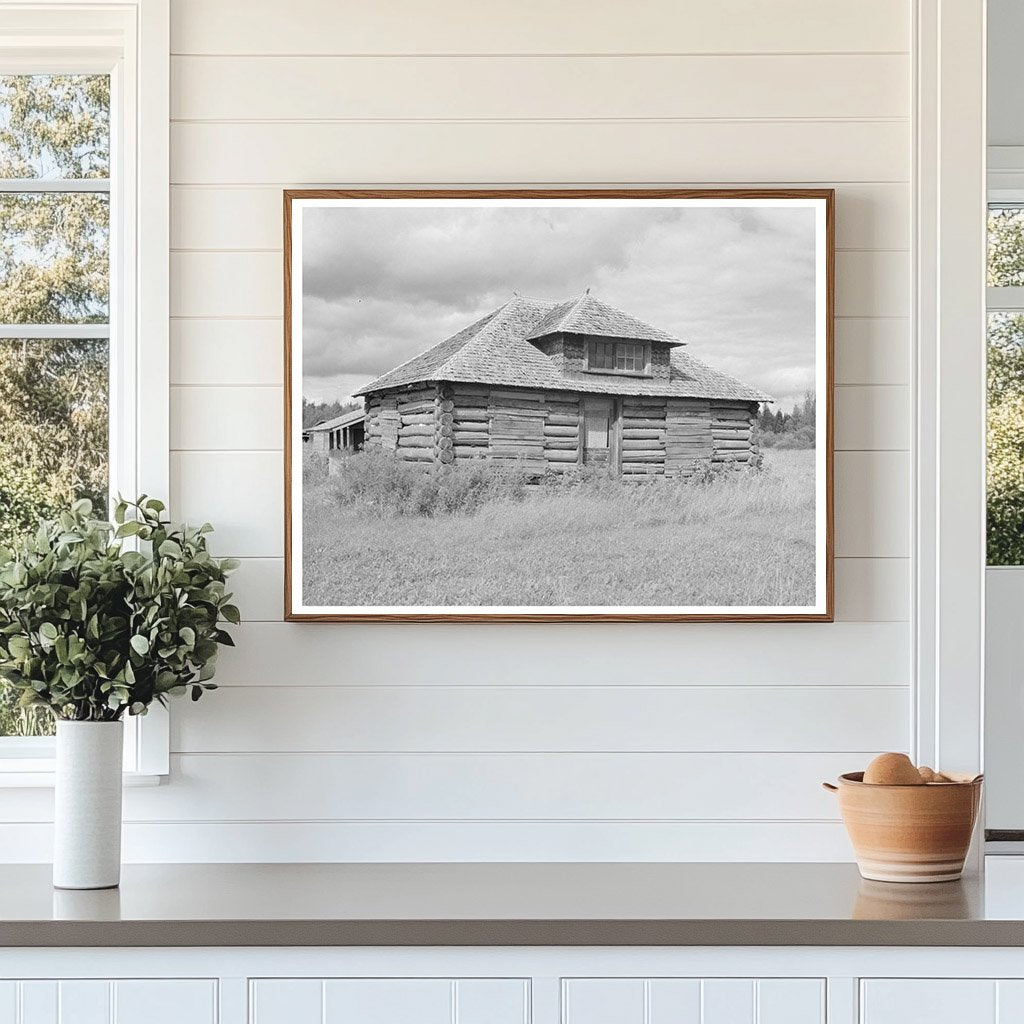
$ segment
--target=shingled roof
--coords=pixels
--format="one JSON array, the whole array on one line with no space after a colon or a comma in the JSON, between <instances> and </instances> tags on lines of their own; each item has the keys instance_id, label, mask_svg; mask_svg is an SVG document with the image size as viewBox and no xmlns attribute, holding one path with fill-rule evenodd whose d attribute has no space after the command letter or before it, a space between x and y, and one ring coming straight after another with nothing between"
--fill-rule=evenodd
<instances>
[{"instance_id":1,"label":"shingled roof","mask_svg":"<svg viewBox=\"0 0 1024 1024\"><path fill-rule=\"evenodd\" d=\"M566 374L530 340L555 333L592 334L650 340L676 346L683 345L678 339L587 295L564 304L517 295L497 309L446 340L377 378L354 394L363 395L422 382L439 381L492 384L497 386L621 395L712 398L726 400L761 402L772 400L760 391L712 368L677 347L671 354L670 379L663 379L587 373L573 376ZM611 330L613 324L628 328L630 335Z\"/></svg>"},{"instance_id":2,"label":"shingled roof","mask_svg":"<svg viewBox=\"0 0 1024 1024\"><path fill-rule=\"evenodd\" d=\"M527 335L527 340L536 340L549 335L563 333L660 342L673 346L685 344L680 339L594 298L588 291L577 298L554 306Z\"/></svg>"},{"instance_id":3,"label":"shingled roof","mask_svg":"<svg viewBox=\"0 0 1024 1024\"><path fill-rule=\"evenodd\" d=\"M355 409L334 418L321 421L309 427L305 428L305 432L318 432L336 429L360 422L365 419L365 411L361 409Z\"/></svg>"}]
</instances>

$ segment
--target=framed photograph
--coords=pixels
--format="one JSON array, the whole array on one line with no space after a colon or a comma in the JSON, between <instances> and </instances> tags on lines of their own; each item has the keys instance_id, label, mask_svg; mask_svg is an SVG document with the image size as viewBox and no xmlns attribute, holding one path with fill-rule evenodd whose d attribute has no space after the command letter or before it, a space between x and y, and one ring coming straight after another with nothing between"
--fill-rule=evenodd
<instances>
[{"instance_id":1,"label":"framed photograph","mask_svg":"<svg viewBox=\"0 0 1024 1024\"><path fill-rule=\"evenodd\" d=\"M832 190L533 190L303 190L284 193L286 393L286 617L293 621L831 621L833 616L832 402L834 199Z\"/></svg>"}]
</instances>

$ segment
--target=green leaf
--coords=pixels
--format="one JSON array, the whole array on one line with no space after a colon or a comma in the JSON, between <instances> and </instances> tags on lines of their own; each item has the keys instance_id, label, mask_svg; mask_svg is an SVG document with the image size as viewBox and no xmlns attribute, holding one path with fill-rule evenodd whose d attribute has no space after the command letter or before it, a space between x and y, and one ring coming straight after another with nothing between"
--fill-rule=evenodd
<instances>
[{"instance_id":1,"label":"green leaf","mask_svg":"<svg viewBox=\"0 0 1024 1024\"><path fill-rule=\"evenodd\" d=\"M59 634L57 627L52 622L43 622L39 628L40 635L47 640L52 642L56 640Z\"/></svg>"},{"instance_id":2,"label":"green leaf","mask_svg":"<svg viewBox=\"0 0 1024 1024\"><path fill-rule=\"evenodd\" d=\"M181 546L173 540L167 539L160 544L158 551L160 555L166 557L180 558L184 555Z\"/></svg>"},{"instance_id":3,"label":"green leaf","mask_svg":"<svg viewBox=\"0 0 1024 1024\"><path fill-rule=\"evenodd\" d=\"M229 604L225 604L220 610L222 616L231 623L236 625L240 625L240 611L235 605Z\"/></svg>"},{"instance_id":4,"label":"green leaf","mask_svg":"<svg viewBox=\"0 0 1024 1024\"><path fill-rule=\"evenodd\" d=\"M141 656L148 655L150 648L150 643L147 637L140 634L132 635L130 642L131 646L135 652Z\"/></svg>"},{"instance_id":5,"label":"green leaf","mask_svg":"<svg viewBox=\"0 0 1024 1024\"><path fill-rule=\"evenodd\" d=\"M8 649L13 656L18 658L23 657L29 653L30 649L30 643L28 638L22 635L16 635L10 637L7 643Z\"/></svg>"}]
</instances>

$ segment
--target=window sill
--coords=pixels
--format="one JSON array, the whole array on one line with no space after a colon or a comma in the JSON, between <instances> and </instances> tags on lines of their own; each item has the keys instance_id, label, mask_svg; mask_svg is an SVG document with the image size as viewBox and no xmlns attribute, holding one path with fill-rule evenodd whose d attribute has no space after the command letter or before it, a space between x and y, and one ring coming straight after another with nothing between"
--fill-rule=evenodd
<instances>
[{"instance_id":1,"label":"window sill","mask_svg":"<svg viewBox=\"0 0 1024 1024\"><path fill-rule=\"evenodd\" d=\"M588 374L602 376L628 377L644 379L655 379L653 374L648 372L643 372L623 370L603 369L594 369L585 366L582 371Z\"/></svg>"}]
</instances>

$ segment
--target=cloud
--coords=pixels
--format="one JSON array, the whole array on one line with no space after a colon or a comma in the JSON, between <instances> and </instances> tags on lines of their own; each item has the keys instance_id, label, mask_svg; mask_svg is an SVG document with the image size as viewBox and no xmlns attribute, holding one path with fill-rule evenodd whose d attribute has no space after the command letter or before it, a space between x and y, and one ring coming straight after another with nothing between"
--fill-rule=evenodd
<instances>
[{"instance_id":1,"label":"cloud","mask_svg":"<svg viewBox=\"0 0 1024 1024\"><path fill-rule=\"evenodd\" d=\"M542 208L461 206L457 208L333 207L307 209L303 225L303 368L305 393L331 398L330 389L368 380L436 344L506 301L514 291L562 301L590 287L596 296L684 339L693 355L768 392L786 408L814 382L814 220L808 209L608 206Z\"/></svg>"}]
</instances>

